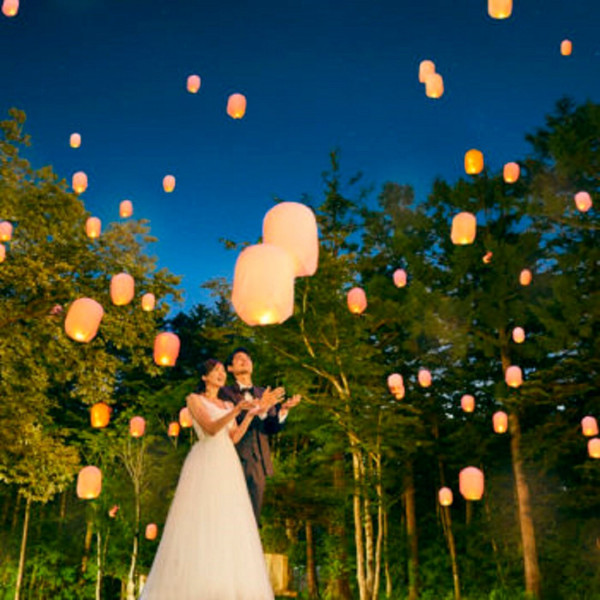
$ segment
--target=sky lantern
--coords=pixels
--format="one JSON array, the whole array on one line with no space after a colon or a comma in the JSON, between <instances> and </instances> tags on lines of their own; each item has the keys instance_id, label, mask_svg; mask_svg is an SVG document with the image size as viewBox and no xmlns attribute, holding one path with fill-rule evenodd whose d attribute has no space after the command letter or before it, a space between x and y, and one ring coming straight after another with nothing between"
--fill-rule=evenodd
<instances>
[{"instance_id":1,"label":"sky lantern","mask_svg":"<svg viewBox=\"0 0 600 600\"><path fill-rule=\"evenodd\" d=\"M513 5L512 0L488 0L488 13L491 18L498 19L505 19L511 16Z\"/></svg>"},{"instance_id":2,"label":"sky lantern","mask_svg":"<svg viewBox=\"0 0 600 600\"><path fill-rule=\"evenodd\" d=\"M446 507L452 505L453 501L453 493L451 489L447 487L442 487L438 493L438 498L440 505Z\"/></svg>"},{"instance_id":3,"label":"sky lantern","mask_svg":"<svg viewBox=\"0 0 600 600\"><path fill-rule=\"evenodd\" d=\"M112 276L110 284L110 293L112 302L117 306L123 306L128 304L133 300L135 289L135 285L134 278L130 275L126 273L119 273L119 274Z\"/></svg>"},{"instance_id":4,"label":"sky lantern","mask_svg":"<svg viewBox=\"0 0 600 600\"><path fill-rule=\"evenodd\" d=\"M587 416L582 419L581 423L583 436L590 437L598 435L598 425L596 419L592 416Z\"/></svg>"},{"instance_id":5,"label":"sky lantern","mask_svg":"<svg viewBox=\"0 0 600 600\"><path fill-rule=\"evenodd\" d=\"M523 328L519 327L515 327L512 332L512 338L515 343L519 344L524 342L525 338L525 332Z\"/></svg>"},{"instance_id":6,"label":"sky lantern","mask_svg":"<svg viewBox=\"0 0 600 600\"><path fill-rule=\"evenodd\" d=\"M91 341L96 335L104 313L102 306L94 300L89 298L79 298L72 303L69 307L65 321L65 332L73 340L86 343Z\"/></svg>"},{"instance_id":7,"label":"sky lantern","mask_svg":"<svg viewBox=\"0 0 600 600\"><path fill-rule=\"evenodd\" d=\"M119 210L119 214L121 218L130 218L133 214L133 206L131 200L124 200L120 202Z\"/></svg>"},{"instance_id":8,"label":"sky lantern","mask_svg":"<svg viewBox=\"0 0 600 600\"><path fill-rule=\"evenodd\" d=\"M490 264L492 260L493 256L493 252L489 251L483 256L482 260L484 264Z\"/></svg>"},{"instance_id":9,"label":"sky lantern","mask_svg":"<svg viewBox=\"0 0 600 600\"><path fill-rule=\"evenodd\" d=\"M396 287L401 288L406 286L407 282L407 272L403 269L397 269L393 274L393 280Z\"/></svg>"},{"instance_id":10,"label":"sky lantern","mask_svg":"<svg viewBox=\"0 0 600 600\"><path fill-rule=\"evenodd\" d=\"M90 414L91 426L94 428L103 428L107 426L110 420L111 409L110 406L103 402L98 402L93 405L90 410Z\"/></svg>"},{"instance_id":11,"label":"sky lantern","mask_svg":"<svg viewBox=\"0 0 600 600\"><path fill-rule=\"evenodd\" d=\"M522 371L520 367L514 365L510 365L506 370L505 377L506 384L510 387L517 388L522 385Z\"/></svg>"},{"instance_id":12,"label":"sky lantern","mask_svg":"<svg viewBox=\"0 0 600 600\"><path fill-rule=\"evenodd\" d=\"M101 220L96 217L89 217L86 221L86 225L85 227L86 231L86 235L91 239L96 239L100 236L101 232Z\"/></svg>"},{"instance_id":13,"label":"sky lantern","mask_svg":"<svg viewBox=\"0 0 600 600\"><path fill-rule=\"evenodd\" d=\"M77 479L77 496L82 499L94 499L99 496L102 488L102 474L100 469L95 466L86 466L79 471Z\"/></svg>"},{"instance_id":14,"label":"sky lantern","mask_svg":"<svg viewBox=\"0 0 600 600\"><path fill-rule=\"evenodd\" d=\"M429 370L423 368L418 371L418 381L421 386L425 388L430 387L432 383L432 376Z\"/></svg>"},{"instance_id":15,"label":"sky lantern","mask_svg":"<svg viewBox=\"0 0 600 600\"><path fill-rule=\"evenodd\" d=\"M129 427L131 437L139 438L143 436L145 432L145 428L146 424L144 418L140 416L135 416L130 419L130 429Z\"/></svg>"},{"instance_id":16,"label":"sky lantern","mask_svg":"<svg viewBox=\"0 0 600 600\"><path fill-rule=\"evenodd\" d=\"M444 84L443 77L438 73L432 73L426 77L425 84L426 92L426 96L430 98L437 99L441 97L444 92Z\"/></svg>"},{"instance_id":17,"label":"sky lantern","mask_svg":"<svg viewBox=\"0 0 600 600\"><path fill-rule=\"evenodd\" d=\"M523 286L527 286L531 283L532 279L532 272L528 269L523 269L520 274L519 277L519 283Z\"/></svg>"},{"instance_id":18,"label":"sky lantern","mask_svg":"<svg viewBox=\"0 0 600 600\"><path fill-rule=\"evenodd\" d=\"M566 56L570 56L572 52L572 43L570 40L566 39L561 42L560 49L561 55Z\"/></svg>"},{"instance_id":19,"label":"sky lantern","mask_svg":"<svg viewBox=\"0 0 600 600\"><path fill-rule=\"evenodd\" d=\"M153 523L148 523L145 529L145 538L149 540L155 540L158 534L158 529L157 525Z\"/></svg>"},{"instance_id":20,"label":"sky lantern","mask_svg":"<svg viewBox=\"0 0 600 600\"><path fill-rule=\"evenodd\" d=\"M201 84L201 78L195 74L188 76L186 86L189 93L195 94L199 91Z\"/></svg>"},{"instance_id":21,"label":"sky lantern","mask_svg":"<svg viewBox=\"0 0 600 600\"><path fill-rule=\"evenodd\" d=\"M425 84L427 79L430 75L435 74L435 64L430 60L422 60L419 65L419 82Z\"/></svg>"},{"instance_id":22,"label":"sky lantern","mask_svg":"<svg viewBox=\"0 0 600 600\"><path fill-rule=\"evenodd\" d=\"M466 174L475 175L481 173L484 167L484 157L482 152L476 149L470 149L465 153L464 162L464 166Z\"/></svg>"},{"instance_id":23,"label":"sky lantern","mask_svg":"<svg viewBox=\"0 0 600 600\"><path fill-rule=\"evenodd\" d=\"M178 422L171 422L168 427L168 436L174 438L179 436L180 430L180 426Z\"/></svg>"},{"instance_id":24,"label":"sky lantern","mask_svg":"<svg viewBox=\"0 0 600 600\"><path fill-rule=\"evenodd\" d=\"M71 133L69 141L70 147L75 149L80 147L81 143L81 135L78 133Z\"/></svg>"},{"instance_id":25,"label":"sky lantern","mask_svg":"<svg viewBox=\"0 0 600 600\"><path fill-rule=\"evenodd\" d=\"M398 399L402 399L405 395L405 391L403 379L402 374L394 373L389 375L387 379L387 384L391 394L395 396L397 400Z\"/></svg>"},{"instance_id":26,"label":"sky lantern","mask_svg":"<svg viewBox=\"0 0 600 600\"><path fill-rule=\"evenodd\" d=\"M282 323L293 314L294 306L294 277L296 266L293 258L287 251L280 247L272 244L257 244L245 248L238 256L235 267L232 294L232 302L237 315L250 326Z\"/></svg>"},{"instance_id":27,"label":"sky lantern","mask_svg":"<svg viewBox=\"0 0 600 600\"><path fill-rule=\"evenodd\" d=\"M284 248L293 258L295 263L295 277L312 276L317 270L319 250L318 232L316 219L313 211L303 204L295 202L280 202L267 212L263 220L263 242Z\"/></svg>"},{"instance_id":28,"label":"sky lantern","mask_svg":"<svg viewBox=\"0 0 600 600\"><path fill-rule=\"evenodd\" d=\"M461 470L459 474L459 484L460 492L466 500L480 500L484 491L484 474L480 469L470 466Z\"/></svg>"},{"instance_id":29,"label":"sky lantern","mask_svg":"<svg viewBox=\"0 0 600 600\"><path fill-rule=\"evenodd\" d=\"M179 413L179 422L182 428L190 428L193 424L192 417L191 413L187 407L183 407Z\"/></svg>"},{"instance_id":30,"label":"sky lantern","mask_svg":"<svg viewBox=\"0 0 600 600\"><path fill-rule=\"evenodd\" d=\"M170 175L166 175L163 179L163 188L166 193L171 193L174 189L176 184L176 180L174 176L169 174Z\"/></svg>"},{"instance_id":31,"label":"sky lantern","mask_svg":"<svg viewBox=\"0 0 600 600\"><path fill-rule=\"evenodd\" d=\"M515 183L519 179L520 173L520 167L518 163L514 162L509 162L504 165L503 170L503 178L506 183Z\"/></svg>"},{"instance_id":32,"label":"sky lantern","mask_svg":"<svg viewBox=\"0 0 600 600\"><path fill-rule=\"evenodd\" d=\"M451 239L454 244L459 245L467 245L473 243L476 233L477 221L475 215L469 212L461 212L453 217L451 231Z\"/></svg>"},{"instance_id":33,"label":"sky lantern","mask_svg":"<svg viewBox=\"0 0 600 600\"><path fill-rule=\"evenodd\" d=\"M471 394L466 394L461 397L461 407L464 412L469 413L473 413L475 406L475 399Z\"/></svg>"},{"instance_id":34,"label":"sky lantern","mask_svg":"<svg viewBox=\"0 0 600 600\"><path fill-rule=\"evenodd\" d=\"M240 119L244 117L247 103L246 98L243 94L236 93L229 96L227 104L227 113L231 118L236 119Z\"/></svg>"},{"instance_id":35,"label":"sky lantern","mask_svg":"<svg viewBox=\"0 0 600 600\"><path fill-rule=\"evenodd\" d=\"M588 453L591 458L600 458L600 438L594 437L596 438L591 438L588 442Z\"/></svg>"},{"instance_id":36,"label":"sky lantern","mask_svg":"<svg viewBox=\"0 0 600 600\"><path fill-rule=\"evenodd\" d=\"M508 427L508 417L506 413L502 411L499 411L494 414L492 419L493 423L493 428L495 432L501 434L506 432Z\"/></svg>"},{"instance_id":37,"label":"sky lantern","mask_svg":"<svg viewBox=\"0 0 600 600\"><path fill-rule=\"evenodd\" d=\"M0 242L6 242L12 240L13 225L8 221L2 221L0 224Z\"/></svg>"},{"instance_id":38,"label":"sky lantern","mask_svg":"<svg viewBox=\"0 0 600 600\"><path fill-rule=\"evenodd\" d=\"M577 209L582 212L586 212L592 207L593 203L591 197L589 193L585 191L579 191L574 197L575 204Z\"/></svg>"},{"instance_id":39,"label":"sky lantern","mask_svg":"<svg viewBox=\"0 0 600 600\"><path fill-rule=\"evenodd\" d=\"M147 293L142 296L141 303L142 309L147 312L150 312L154 310L156 301L153 293Z\"/></svg>"},{"instance_id":40,"label":"sky lantern","mask_svg":"<svg viewBox=\"0 0 600 600\"><path fill-rule=\"evenodd\" d=\"M7 17L13 17L17 15L19 8L19 0L4 0L2 6L2 10L3 14Z\"/></svg>"},{"instance_id":41,"label":"sky lantern","mask_svg":"<svg viewBox=\"0 0 600 600\"><path fill-rule=\"evenodd\" d=\"M119 505L114 505L109 509L108 514L110 518L115 518L119 509Z\"/></svg>"},{"instance_id":42,"label":"sky lantern","mask_svg":"<svg viewBox=\"0 0 600 600\"><path fill-rule=\"evenodd\" d=\"M178 356L180 348L180 339L175 333L169 332L161 332L156 337L154 343L154 360L157 365L162 366L174 366Z\"/></svg>"},{"instance_id":43,"label":"sky lantern","mask_svg":"<svg viewBox=\"0 0 600 600\"><path fill-rule=\"evenodd\" d=\"M362 314L365 310L367 306L367 300L365 291L359 287L355 287L348 291L347 297L347 301L348 307L351 313L356 314Z\"/></svg>"},{"instance_id":44,"label":"sky lantern","mask_svg":"<svg viewBox=\"0 0 600 600\"><path fill-rule=\"evenodd\" d=\"M77 171L79 172L74 173L72 177L72 187L75 193L80 194L86 190L88 186L88 181L86 173L82 171Z\"/></svg>"},{"instance_id":45,"label":"sky lantern","mask_svg":"<svg viewBox=\"0 0 600 600\"><path fill-rule=\"evenodd\" d=\"M6 248L4 245L0 243L0 263L4 262L6 255Z\"/></svg>"}]
</instances>

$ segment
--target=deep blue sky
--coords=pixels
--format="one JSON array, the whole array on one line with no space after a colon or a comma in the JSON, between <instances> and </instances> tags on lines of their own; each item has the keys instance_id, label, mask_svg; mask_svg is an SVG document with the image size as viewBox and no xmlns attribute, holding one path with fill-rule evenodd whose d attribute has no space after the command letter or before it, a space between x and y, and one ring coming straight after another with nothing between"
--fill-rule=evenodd
<instances>
[{"instance_id":1,"label":"deep blue sky","mask_svg":"<svg viewBox=\"0 0 600 600\"><path fill-rule=\"evenodd\" d=\"M541 124L560 96L600 102L600 3L596 0L515 0L512 18L496 22L487 16L487 0L294 0L218 1L202 0L22 0L19 15L11 20L0 15L2 116L12 105L26 110L33 146L28 156L36 168L49 163L68 181L75 170L87 171L90 186L83 196L87 209L107 223L118 218L118 204L125 197L133 201L135 216L149 219L158 242L150 249L161 265L182 276L186 308L209 297L199 286L212 277L232 278L236 252L223 250L218 238L256 241L261 232L262 218L275 197L299 201L304 193L320 199L322 173L328 166L328 152L340 148L343 170L347 177L362 170L365 183L379 185L388 180L414 185L418 198L425 198L436 175L453 181L462 174L464 152L472 147L481 149L493 170L529 151L523 135ZM445 94L441 100L428 99L416 76L420 60L433 59L445 82ZM226 98L235 91L247 95L248 106L245 118L236 122L225 114ZM202 77L202 87L196 96L185 92L186 77L194 72ZM162 177L174 173L178 184L173 194L162 192ZM562 58L558 47L564 37L573 40L573 55ZM68 148L69 133L79 131L84 141L78 151Z\"/></svg>"}]
</instances>

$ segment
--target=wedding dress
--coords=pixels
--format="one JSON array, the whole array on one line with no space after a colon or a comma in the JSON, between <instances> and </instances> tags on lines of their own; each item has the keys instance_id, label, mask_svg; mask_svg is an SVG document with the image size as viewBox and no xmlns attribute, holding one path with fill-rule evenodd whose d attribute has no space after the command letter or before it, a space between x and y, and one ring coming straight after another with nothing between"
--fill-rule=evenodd
<instances>
[{"instance_id":1,"label":"wedding dress","mask_svg":"<svg viewBox=\"0 0 600 600\"><path fill-rule=\"evenodd\" d=\"M240 461L226 425L214 436L207 435L194 419L193 425L199 440L193 446L184 463L155 558L139 600L273 600L274 596L269 580L259 535ZM213 419L218 419L232 408L220 408L202 396L201 400Z\"/></svg>"}]
</instances>

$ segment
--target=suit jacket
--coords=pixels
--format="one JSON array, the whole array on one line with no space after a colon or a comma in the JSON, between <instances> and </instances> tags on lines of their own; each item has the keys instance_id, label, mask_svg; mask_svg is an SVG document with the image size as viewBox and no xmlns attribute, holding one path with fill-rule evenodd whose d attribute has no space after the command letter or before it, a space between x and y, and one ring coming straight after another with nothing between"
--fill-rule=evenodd
<instances>
[{"instance_id":1,"label":"suit jacket","mask_svg":"<svg viewBox=\"0 0 600 600\"><path fill-rule=\"evenodd\" d=\"M240 458L247 463L255 464L268 476L273 475L273 469L270 452L268 436L278 432L284 427L279 421L278 413L281 405L277 404L268 411L266 418L262 419L258 416L253 419L247 431L236 446ZM224 400L232 402L234 405L243 400L244 396L237 384L220 388L219 397ZM265 389L254 385L252 391L254 397L261 398ZM243 420L245 413L242 412L237 418L239 423Z\"/></svg>"}]
</instances>

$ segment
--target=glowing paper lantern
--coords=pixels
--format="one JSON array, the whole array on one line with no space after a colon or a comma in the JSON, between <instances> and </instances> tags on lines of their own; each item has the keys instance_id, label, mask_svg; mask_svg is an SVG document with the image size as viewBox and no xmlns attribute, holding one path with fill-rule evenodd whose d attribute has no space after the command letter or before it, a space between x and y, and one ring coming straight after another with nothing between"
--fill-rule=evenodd
<instances>
[{"instance_id":1,"label":"glowing paper lantern","mask_svg":"<svg viewBox=\"0 0 600 600\"><path fill-rule=\"evenodd\" d=\"M459 472L459 484L460 492L466 500L480 500L484 491L484 475L482 471L475 467L466 467Z\"/></svg>"},{"instance_id":2,"label":"glowing paper lantern","mask_svg":"<svg viewBox=\"0 0 600 600\"><path fill-rule=\"evenodd\" d=\"M74 301L69 307L65 321L65 332L71 339L81 342L90 342L96 335L104 313L102 306L94 300L89 298L81 298Z\"/></svg>"},{"instance_id":3,"label":"glowing paper lantern","mask_svg":"<svg viewBox=\"0 0 600 600\"><path fill-rule=\"evenodd\" d=\"M146 526L145 531L145 538L149 540L153 540L156 539L158 532L158 528L156 524L152 523L151 523Z\"/></svg>"},{"instance_id":4,"label":"glowing paper lantern","mask_svg":"<svg viewBox=\"0 0 600 600\"><path fill-rule=\"evenodd\" d=\"M263 220L263 243L281 247L293 257L295 264L295 277L310 276L316 272L318 263L319 244L316 218L312 210L303 204L295 202L281 202L268 211Z\"/></svg>"},{"instance_id":5,"label":"glowing paper lantern","mask_svg":"<svg viewBox=\"0 0 600 600\"><path fill-rule=\"evenodd\" d=\"M264 325L284 322L293 314L294 306L294 284L295 264L293 259L287 251L277 246L270 244L258 244L245 248L238 257L235 265L232 295L232 302L235 310L239 317L249 325Z\"/></svg>"},{"instance_id":6,"label":"glowing paper lantern","mask_svg":"<svg viewBox=\"0 0 600 600\"><path fill-rule=\"evenodd\" d=\"M397 399L401 399L405 396L405 391L403 379L402 374L394 373L389 375L387 379L387 384L390 391Z\"/></svg>"},{"instance_id":7,"label":"glowing paper lantern","mask_svg":"<svg viewBox=\"0 0 600 600\"><path fill-rule=\"evenodd\" d=\"M88 186L88 181L87 176L84 171L80 171L73 174L72 179L72 187L75 193L80 194L86 190Z\"/></svg>"},{"instance_id":8,"label":"glowing paper lantern","mask_svg":"<svg viewBox=\"0 0 600 600\"><path fill-rule=\"evenodd\" d=\"M69 141L71 149L72 148L79 148L81 144L81 135L78 133L72 133L70 136L70 141Z\"/></svg>"},{"instance_id":9,"label":"glowing paper lantern","mask_svg":"<svg viewBox=\"0 0 600 600\"><path fill-rule=\"evenodd\" d=\"M180 432L180 426L178 422L171 422L168 427L168 436L171 437L178 437Z\"/></svg>"},{"instance_id":10,"label":"glowing paper lantern","mask_svg":"<svg viewBox=\"0 0 600 600\"><path fill-rule=\"evenodd\" d=\"M432 383L432 377L430 371L426 369L420 369L418 373L418 381L421 386L427 388L425 387L430 387Z\"/></svg>"},{"instance_id":11,"label":"glowing paper lantern","mask_svg":"<svg viewBox=\"0 0 600 600\"><path fill-rule=\"evenodd\" d=\"M86 466L79 471L77 479L77 496L82 499L94 499L99 496L102 488L102 474L99 468L94 466Z\"/></svg>"},{"instance_id":12,"label":"glowing paper lantern","mask_svg":"<svg viewBox=\"0 0 600 600\"><path fill-rule=\"evenodd\" d=\"M119 505L114 505L109 509L108 514L110 518L115 518L119 509Z\"/></svg>"},{"instance_id":13,"label":"glowing paper lantern","mask_svg":"<svg viewBox=\"0 0 600 600\"><path fill-rule=\"evenodd\" d=\"M461 407L464 412L469 413L473 413L475 406L475 399L472 395L466 394L461 397Z\"/></svg>"},{"instance_id":14,"label":"glowing paper lantern","mask_svg":"<svg viewBox=\"0 0 600 600\"><path fill-rule=\"evenodd\" d=\"M451 229L451 239L454 244L459 245L467 245L473 243L476 233L477 221L474 214L467 212L461 212L454 216Z\"/></svg>"},{"instance_id":15,"label":"glowing paper lantern","mask_svg":"<svg viewBox=\"0 0 600 600\"><path fill-rule=\"evenodd\" d=\"M574 199L576 207L579 211L583 212L587 212L593 205L591 197L589 193L585 191L580 191L575 195Z\"/></svg>"},{"instance_id":16,"label":"glowing paper lantern","mask_svg":"<svg viewBox=\"0 0 600 600\"><path fill-rule=\"evenodd\" d=\"M6 247L2 244L0 244L0 263L4 262L6 255Z\"/></svg>"},{"instance_id":17,"label":"glowing paper lantern","mask_svg":"<svg viewBox=\"0 0 600 600\"><path fill-rule=\"evenodd\" d=\"M566 39L561 42L560 49L561 55L566 56L567 56L571 55L572 51L572 43L570 40Z\"/></svg>"},{"instance_id":18,"label":"glowing paper lantern","mask_svg":"<svg viewBox=\"0 0 600 600\"><path fill-rule=\"evenodd\" d=\"M200 88L201 84L201 78L197 75L190 75L187 79L186 87L188 92L194 94L198 92Z\"/></svg>"},{"instance_id":19,"label":"glowing paper lantern","mask_svg":"<svg viewBox=\"0 0 600 600\"><path fill-rule=\"evenodd\" d=\"M512 10L512 0L488 0L488 13L491 18L498 19L505 19L511 16Z\"/></svg>"},{"instance_id":20,"label":"glowing paper lantern","mask_svg":"<svg viewBox=\"0 0 600 600\"><path fill-rule=\"evenodd\" d=\"M147 293L143 295L141 302L142 309L147 312L154 310L155 306L155 297L153 293Z\"/></svg>"},{"instance_id":21,"label":"glowing paper lantern","mask_svg":"<svg viewBox=\"0 0 600 600\"><path fill-rule=\"evenodd\" d=\"M143 436L145 432L145 428L146 424L144 418L140 416L135 416L130 419L130 435L133 437L138 438Z\"/></svg>"},{"instance_id":22,"label":"glowing paper lantern","mask_svg":"<svg viewBox=\"0 0 600 600\"><path fill-rule=\"evenodd\" d=\"M189 428L193 426L192 415L187 407L183 407L179 413L179 422L182 428Z\"/></svg>"},{"instance_id":23,"label":"glowing paper lantern","mask_svg":"<svg viewBox=\"0 0 600 600\"><path fill-rule=\"evenodd\" d=\"M163 188L166 193L171 193L174 189L176 184L176 180L174 176L172 175L166 175L163 179Z\"/></svg>"},{"instance_id":24,"label":"glowing paper lantern","mask_svg":"<svg viewBox=\"0 0 600 600\"><path fill-rule=\"evenodd\" d=\"M519 179L520 173L520 168L519 163L511 162L504 165L503 172L503 178L506 183L515 183Z\"/></svg>"},{"instance_id":25,"label":"glowing paper lantern","mask_svg":"<svg viewBox=\"0 0 600 600\"><path fill-rule=\"evenodd\" d=\"M118 306L123 306L128 304L133 300L135 289L135 283L133 277L126 273L122 273L115 275L111 278L110 287L110 292L112 303Z\"/></svg>"},{"instance_id":26,"label":"glowing paper lantern","mask_svg":"<svg viewBox=\"0 0 600 600\"><path fill-rule=\"evenodd\" d=\"M451 489L447 487L443 487L438 491L438 496L439 502L441 506L448 506L452 505L453 501L453 493Z\"/></svg>"},{"instance_id":27,"label":"glowing paper lantern","mask_svg":"<svg viewBox=\"0 0 600 600\"><path fill-rule=\"evenodd\" d=\"M493 253L490 251L483 256L482 260L484 263L485 264L490 264L492 260L493 256Z\"/></svg>"},{"instance_id":28,"label":"glowing paper lantern","mask_svg":"<svg viewBox=\"0 0 600 600\"><path fill-rule=\"evenodd\" d=\"M596 458L596 459L600 458L600 438L591 438L588 442L588 453L591 458Z\"/></svg>"},{"instance_id":29,"label":"glowing paper lantern","mask_svg":"<svg viewBox=\"0 0 600 600\"><path fill-rule=\"evenodd\" d=\"M464 167L467 174L473 175L478 174L483 170L484 166L484 157L482 152L476 149L471 149L465 153L464 162Z\"/></svg>"},{"instance_id":30,"label":"glowing paper lantern","mask_svg":"<svg viewBox=\"0 0 600 600\"><path fill-rule=\"evenodd\" d=\"M17 15L19 8L19 0L4 0L2 6L2 11L5 16L9 17L13 17Z\"/></svg>"},{"instance_id":31,"label":"glowing paper lantern","mask_svg":"<svg viewBox=\"0 0 600 600\"><path fill-rule=\"evenodd\" d=\"M435 64L430 60L424 60L420 62L419 69L419 83L426 83L427 78L431 75L435 73Z\"/></svg>"},{"instance_id":32,"label":"glowing paper lantern","mask_svg":"<svg viewBox=\"0 0 600 600\"><path fill-rule=\"evenodd\" d=\"M407 272L403 269L397 269L393 275L393 280L396 287L401 288L406 286L407 282Z\"/></svg>"},{"instance_id":33,"label":"glowing paper lantern","mask_svg":"<svg viewBox=\"0 0 600 600\"><path fill-rule=\"evenodd\" d=\"M101 220L96 217L89 217L86 221L86 235L91 239L95 239L99 237L101 233Z\"/></svg>"},{"instance_id":34,"label":"glowing paper lantern","mask_svg":"<svg viewBox=\"0 0 600 600\"><path fill-rule=\"evenodd\" d=\"M493 428L495 432L500 434L506 432L508 427L508 417L506 413L502 411L499 411L493 414Z\"/></svg>"},{"instance_id":35,"label":"glowing paper lantern","mask_svg":"<svg viewBox=\"0 0 600 600\"><path fill-rule=\"evenodd\" d=\"M171 332L162 332L156 336L154 343L154 360L157 365L162 366L174 366L178 356L180 348L180 341L178 336Z\"/></svg>"},{"instance_id":36,"label":"glowing paper lantern","mask_svg":"<svg viewBox=\"0 0 600 600\"><path fill-rule=\"evenodd\" d=\"M524 329L520 327L517 327L513 329L512 334L512 338L514 342L519 344L524 342L525 338L525 333Z\"/></svg>"},{"instance_id":37,"label":"glowing paper lantern","mask_svg":"<svg viewBox=\"0 0 600 600\"><path fill-rule=\"evenodd\" d=\"M444 82L442 76L438 73L433 73L428 75L425 81L426 96L430 98L437 99L443 95L444 91Z\"/></svg>"},{"instance_id":38,"label":"glowing paper lantern","mask_svg":"<svg viewBox=\"0 0 600 600\"><path fill-rule=\"evenodd\" d=\"M238 93L236 93L229 96L227 104L227 113L231 118L236 119L241 119L245 114L247 102L245 96Z\"/></svg>"},{"instance_id":39,"label":"glowing paper lantern","mask_svg":"<svg viewBox=\"0 0 600 600\"><path fill-rule=\"evenodd\" d=\"M120 202L119 210L119 214L121 218L130 218L133 214L133 206L131 200L124 200Z\"/></svg>"},{"instance_id":40,"label":"glowing paper lantern","mask_svg":"<svg viewBox=\"0 0 600 600\"><path fill-rule=\"evenodd\" d=\"M359 287L354 287L348 292L347 297L347 302L349 310L354 314L362 314L367 306L367 300L365 291Z\"/></svg>"},{"instance_id":41,"label":"glowing paper lantern","mask_svg":"<svg viewBox=\"0 0 600 600\"><path fill-rule=\"evenodd\" d=\"M505 375L505 380L508 386L515 388L521 387L522 383L522 371L520 367L512 365L507 368Z\"/></svg>"},{"instance_id":42,"label":"glowing paper lantern","mask_svg":"<svg viewBox=\"0 0 600 600\"><path fill-rule=\"evenodd\" d=\"M0 224L0 241L3 242L9 241L12 239L13 225L8 221L2 221Z\"/></svg>"},{"instance_id":43,"label":"glowing paper lantern","mask_svg":"<svg viewBox=\"0 0 600 600\"><path fill-rule=\"evenodd\" d=\"M531 283L532 279L532 272L528 269L523 269L520 274L519 277L519 283L524 286L527 286Z\"/></svg>"},{"instance_id":44,"label":"glowing paper lantern","mask_svg":"<svg viewBox=\"0 0 600 600\"><path fill-rule=\"evenodd\" d=\"M93 405L90 410L90 414L91 426L94 428L103 428L107 426L110 420L111 409L108 405L103 402L98 402Z\"/></svg>"},{"instance_id":45,"label":"glowing paper lantern","mask_svg":"<svg viewBox=\"0 0 600 600\"><path fill-rule=\"evenodd\" d=\"M592 416L587 416L582 419L581 423L583 436L590 437L598 435L598 425L596 419Z\"/></svg>"}]
</instances>

